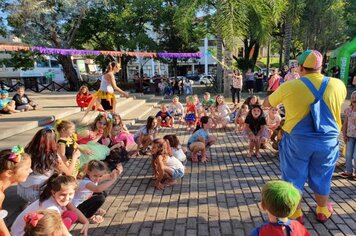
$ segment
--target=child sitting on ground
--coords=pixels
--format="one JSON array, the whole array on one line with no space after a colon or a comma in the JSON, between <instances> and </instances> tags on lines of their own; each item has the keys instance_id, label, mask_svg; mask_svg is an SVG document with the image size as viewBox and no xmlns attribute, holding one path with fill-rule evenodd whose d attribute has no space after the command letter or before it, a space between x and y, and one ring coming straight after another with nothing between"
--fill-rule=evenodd
<instances>
[{"instance_id":1,"label":"child sitting on ground","mask_svg":"<svg viewBox=\"0 0 356 236\"><path fill-rule=\"evenodd\" d=\"M172 127L173 129L174 123L174 119L170 112L167 109L167 105L162 103L160 111L157 113L155 117L157 118L158 126L159 127Z\"/></svg>"},{"instance_id":2,"label":"child sitting on ground","mask_svg":"<svg viewBox=\"0 0 356 236\"><path fill-rule=\"evenodd\" d=\"M73 204L83 213L86 218L88 218L90 223L94 224L98 224L104 221L103 215L107 212L100 208L104 203L107 195L105 191L116 182L118 176L122 173L123 169L122 165L117 165L115 170L113 170L110 174L106 174L107 168L104 162L96 160L93 160L86 164L85 171L86 175L80 182L77 189L73 200ZM106 180L108 180L103 183L99 183Z\"/></svg>"},{"instance_id":3,"label":"child sitting on ground","mask_svg":"<svg viewBox=\"0 0 356 236\"><path fill-rule=\"evenodd\" d=\"M249 152L248 157L250 157L255 154L257 158L261 157L260 150L259 152L261 144L266 143L269 136L268 131L266 127L266 120L263 114L263 111L260 105L255 105L249 112L245 120L246 126L246 133L248 137L250 142L249 147Z\"/></svg>"},{"instance_id":4,"label":"child sitting on ground","mask_svg":"<svg viewBox=\"0 0 356 236\"><path fill-rule=\"evenodd\" d=\"M0 235L10 236L9 231L6 226L4 218L5 219L9 213L5 210L3 210L2 205L5 199L5 190L11 186L16 183L25 182L30 173L32 172L31 167L31 159L30 155L26 154L23 147L18 145L10 149L0 151Z\"/></svg>"},{"instance_id":5,"label":"child sitting on ground","mask_svg":"<svg viewBox=\"0 0 356 236\"><path fill-rule=\"evenodd\" d=\"M37 200L28 206L18 215L16 219L12 225L11 230L12 235L24 235L24 227L26 223L24 219L24 216L32 212L42 209L53 209L61 215L63 223L64 223L68 230L71 226L78 219L83 225L81 232L86 235L89 227L89 223L85 216L72 204L72 201L77 185L76 179L72 176L61 174L54 173L48 180L40 196L39 200Z\"/></svg>"},{"instance_id":6,"label":"child sitting on ground","mask_svg":"<svg viewBox=\"0 0 356 236\"><path fill-rule=\"evenodd\" d=\"M250 236L280 236L284 235L295 236L310 236L310 234L306 228L302 224L295 220L289 220L288 218L296 209L301 200L301 196L299 190L295 188L292 184L284 181L270 181L264 185L261 195L262 195L261 205L262 209L266 211L268 215L268 221L261 226L254 229Z\"/></svg>"},{"instance_id":7,"label":"child sitting on ground","mask_svg":"<svg viewBox=\"0 0 356 236\"><path fill-rule=\"evenodd\" d=\"M16 110L25 111L27 111L31 109L35 110L37 106L37 105L34 101L30 100L26 94L25 93L25 87L23 86L21 86L17 88L17 94L14 95L12 99L15 103Z\"/></svg>"},{"instance_id":8,"label":"child sitting on ground","mask_svg":"<svg viewBox=\"0 0 356 236\"><path fill-rule=\"evenodd\" d=\"M174 134L170 135L166 135L162 138L169 142L172 153L172 155L182 162L184 165L186 162L186 152L187 152L186 148L183 148L180 143L178 137Z\"/></svg>"},{"instance_id":9,"label":"child sitting on ground","mask_svg":"<svg viewBox=\"0 0 356 236\"><path fill-rule=\"evenodd\" d=\"M236 132L241 131L244 129L245 125L245 120L248 113L249 112L248 105L244 104L243 104L237 113L237 115L235 119L235 130Z\"/></svg>"},{"instance_id":10,"label":"child sitting on ground","mask_svg":"<svg viewBox=\"0 0 356 236\"><path fill-rule=\"evenodd\" d=\"M84 108L87 108L91 101L93 97L92 96L89 91L89 90L87 86L83 85L84 86L81 86L77 95L76 96L76 100L77 104L81 109L83 112Z\"/></svg>"},{"instance_id":11,"label":"child sitting on ground","mask_svg":"<svg viewBox=\"0 0 356 236\"><path fill-rule=\"evenodd\" d=\"M257 105L261 105L260 102L260 100L258 96L254 95L253 95L249 97L244 101L243 105L244 104L248 105L249 110L251 110L253 106Z\"/></svg>"},{"instance_id":12,"label":"child sitting on ground","mask_svg":"<svg viewBox=\"0 0 356 236\"><path fill-rule=\"evenodd\" d=\"M17 113L21 111L15 109L15 101L12 100L8 98L9 92L5 90L1 90L0 93L0 113L5 114Z\"/></svg>"},{"instance_id":13,"label":"child sitting on ground","mask_svg":"<svg viewBox=\"0 0 356 236\"><path fill-rule=\"evenodd\" d=\"M214 111L213 115L218 125L221 124L222 126L222 128L226 128L228 123L230 122L230 115L231 111L227 104L225 104L224 99L224 97L220 95L218 95L215 100ZM216 128L218 128L217 126Z\"/></svg>"},{"instance_id":14,"label":"child sitting on ground","mask_svg":"<svg viewBox=\"0 0 356 236\"><path fill-rule=\"evenodd\" d=\"M210 97L210 93L209 92L205 92L203 96L203 100L201 101L202 109L203 116L209 116L210 114L210 110L213 105L214 105L215 101Z\"/></svg>"},{"instance_id":15,"label":"child sitting on ground","mask_svg":"<svg viewBox=\"0 0 356 236\"><path fill-rule=\"evenodd\" d=\"M177 96L173 96L172 103L169 104L168 108L168 112L169 112L174 116L175 120L182 121L183 119L183 115L184 109L183 105L179 102L179 97Z\"/></svg>"},{"instance_id":16,"label":"child sitting on ground","mask_svg":"<svg viewBox=\"0 0 356 236\"><path fill-rule=\"evenodd\" d=\"M200 122L198 123L196 128L191 136L188 141L187 148L192 152L191 161L193 162L197 162L199 161L198 156L199 151L201 154L201 162L206 163L204 162L208 162L207 149L216 142L216 137L213 136L208 133L209 129L213 126L213 122L211 118L207 116L204 116L200 118Z\"/></svg>"},{"instance_id":17,"label":"child sitting on ground","mask_svg":"<svg viewBox=\"0 0 356 236\"><path fill-rule=\"evenodd\" d=\"M202 112L203 111L202 104L200 103L198 95L194 94L196 95L193 95L193 99L195 107L196 107L197 115L197 120L199 119Z\"/></svg>"},{"instance_id":18,"label":"child sitting on ground","mask_svg":"<svg viewBox=\"0 0 356 236\"><path fill-rule=\"evenodd\" d=\"M57 120L55 124L55 128L58 135L57 148L57 155L61 158L63 162L69 169L73 171L70 175L77 176L80 168L80 158L79 160L80 155L79 146L76 141L77 141L77 137L75 133L75 125L71 121L63 120ZM82 151L89 155L91 152L86 149L82 149Z\"/></svg>"},{"instance_id":19,"label":"child sitting on ground","mask_svg":"<svg viewBox=\"0 0 356 236\"><path fill-rule=\"evenodd\" d=\"M270 139L272 143L272 148L273 148L278 151L279 149L279 144L282 139L283 132L284 132L282 128L284 124L285 119L282 119L280 123L279 127L276 128L272 134L270 138Z\"/></svg>"},{"instance_id":20,"label":"child sitting on ground","mask_svg":"<svg viewBox=\"0 0 356 236\"><path fill-rule=\"evenodd\" d=\"M147 153L148 149L149 146L156 137L156 136L158 132L157 124L157 120L154 116L150 116L147 118L147 122L145 126L143 126L135 133L134 138L135 142L140 153L140 154L144 155Z\"/></svg>"},{"instance_id":21,"label":"child sitting on ground","mask_svg":"<svg viewBox=\"0 0 356 236\"><path fill-rule=\"evenodd\" d=\"M267 125L269 132L270 135L272 135L275 130L280 126L281 120L281 116L279 115L279 111L277 107L271 107L269 110L268 114L266 118Z\"/></svg>"},{"instance_id":22,"label":"child sitting on ground","mask_svg":"<svg viewBox=\"0 0 356 236\"><path fill-rule=\"evenodd\" d=\"M156 178L155 183L155 187L160 190L162 190L166 187L176 184L176 180L182 178L184 175L184 167L182 163L178 159L173 156L170 156L169 144L166 140L162 139L157 139L153 141L151 153L152 153L153 167L153 171Z\"/></svg>"},{"instance_id":23,"label":"child sitting on ground","mask_svg":"<svg viewBox=\"0 0 356 236\"><path fill-rule=\"evenodd\" d=\"M47 209L43 209L45 210L40 210L29 213L23 217L26 223L24 231L24 236L45 236L43 235L54 236L56 235L61 236L69 236L71 235L68 231L62 220L60 215L55 210Z\"/></svg>"},{"instance_id":24,"label":"child sitting on ground","mask_svg":"<svg viewBox=\"0 0 356 236\"><path fill-rule=\"evenodd\" d=\"M187 126L187 130L190 131L191 129L191 128L195 127L195 126L197 119L197 110L196 106L194 102L194 99L192 95L190 95L186 97L186 106L185 115L185 119Z\"/></svg>"}]
</instances>

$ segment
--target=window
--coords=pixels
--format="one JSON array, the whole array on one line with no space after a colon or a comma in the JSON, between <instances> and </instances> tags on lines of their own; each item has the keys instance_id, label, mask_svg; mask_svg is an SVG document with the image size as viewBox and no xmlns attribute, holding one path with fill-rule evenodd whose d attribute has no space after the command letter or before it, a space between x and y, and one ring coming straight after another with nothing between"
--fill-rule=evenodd
<instances>
[{"instance_id":1,"label":"window","mask_svg":"<svg viewBox=\"0 0 356 236\"><path fill-rule=\"evenodd\" d=\"M60 66L59 62L56 60L50 60L51 64L51 68L59 68Z\"/></svg>"},{"instance_id":2,"label":"window","mask_svg":"<svg viewBox=\"0 0 356 236\"><path fill-rule=\"evenodd\" d=\"M46 59L46 61L38 60L35 62L37 63L37 67L43 68L44 67L49 67L49 63Z\"/></svg>"}]
</instances>

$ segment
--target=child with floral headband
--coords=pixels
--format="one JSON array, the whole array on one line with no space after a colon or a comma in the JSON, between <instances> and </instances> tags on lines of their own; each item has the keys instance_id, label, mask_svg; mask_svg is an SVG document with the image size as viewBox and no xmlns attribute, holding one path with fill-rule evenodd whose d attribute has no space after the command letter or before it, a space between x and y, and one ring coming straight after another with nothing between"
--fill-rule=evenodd
<instances>
[{"instance_id":1,"label":"child with floral headband","mask_svg":"<svg viewBox=\"0 0 356 236\"><path fill-rule=\"evenodd\" d=\"M104 160L108 156L110 152L110 148L107 146L111 143L107 143L110 138L111 131L113 119L112 121L112 115L107 113L100 113L89 127L89 129L83 131L78 134L78 143L81 148L88 149L91 151L91 154L81 153L80 160L81 166L87 163L91 160Z\"/></svg>"},{"instance_id":2,"label":"child with floral headband","mask_svg":"<svg viewBox=\"0 0 356 236\"><path fill-rule=\"evenodd\" d=\"M10 234L5 224L4 219L7 215L7 211L2 209L2 205L4 201L5 197L4 193L6 189L12 185L12 184L25 181L30 173L32 172L31 167L31 159L29 155L24 152L24 148L18 145L11 149L7 149L0 152L0 235L10 236Z\"/></svg>"},{"instance_id":3,"label":"child with floral headband","mask_svg":"<svg viewBox=\"0 0 356 236\"><path fill-rule=\"evenodd\" d=\"M26 223L24 231L24 236L52 236L56 235L61 236L70 236L70 234L62 221L61 216L55 210L45 209L29 213L23 217Z\"/></svg>"},{"instance_id":4,"label":"child with floral headband","mask_svg":"<svg viewBox=\"0 0 356 236\"><path fill-rule=\"evenodd\" d=\"M308 231L302 224L295 220L289 220L288 217L294 213L301 199L301 195L298 189L297 189L290 183L283 181L270 181L264 185L261 195L262 195L262 200L261 205L262 209L266 211L268 215L268 221L261 226L254 229L250 236L281 236L285 235L294 236L310 236L310 233Z\"/></svg>"}]
</instances>

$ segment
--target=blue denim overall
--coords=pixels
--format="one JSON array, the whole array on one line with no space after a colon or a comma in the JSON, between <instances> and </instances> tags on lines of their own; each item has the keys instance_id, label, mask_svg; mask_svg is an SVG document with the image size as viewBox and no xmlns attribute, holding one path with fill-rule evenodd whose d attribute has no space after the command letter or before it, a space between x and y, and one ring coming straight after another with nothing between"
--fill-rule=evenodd
<instances>
[{"instance_id":1,"label":"blue denim overall","mask_svg":"<svg viewBox=\"0 0 356 236\"><path fill-rule=\"evenodd\" d=\"M308 181L309 187L316 193L320 195L328 195L330 191L331 178L339 155L339 129L334 117L329 108L322 98L330 79L329 77L324 77L320 87L319 92L308 79L304 77L300 79L308 88L313 94L315 98L314 102L310 106L310 113L299 122L292 130L290 134L284 133L281 141L279 145L280 166L282 174L282 178L286 181L293 183L298 189L303 190L305 182Z\"/></svg>"}]
</instances>

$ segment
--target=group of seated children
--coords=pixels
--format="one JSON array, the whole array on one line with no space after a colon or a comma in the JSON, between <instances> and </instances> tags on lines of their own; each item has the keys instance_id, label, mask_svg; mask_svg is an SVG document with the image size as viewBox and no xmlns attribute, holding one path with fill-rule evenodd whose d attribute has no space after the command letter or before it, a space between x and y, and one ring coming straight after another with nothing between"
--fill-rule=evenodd
<instances>
[{"instance_id":1,"label":"group of seated children","mask_svg":"<svg viewBox=\"0 0 356 236\"><path fill-rule=\"evenodd\" d=\"M35 110L37 106L37 105L34 101L30 100L26 94L25 93L25 89L23 86L19 86L21 87L18 87L16 93L11 100L9 97L8 98L9 94L7 90L1 90L0 93L1 97L0 98L0 113L4 114L8 114L21 112L24 111L28 111L31 109Z\"/></svg>"},{"instance_id":2,"label":"group of seated children","mask_svg":"<svg viewBox=\"0 0 356 236\"><path fill-rule=\"evenodd\" d=\"M174 121L183 122L187 125L187 131L194 130L199 119L203 116L210 116L213 122L213 127L217 128L220 123L223 128L226 128L228 123L230 122L230 115L231 111L227 104L224 103L224 96L218 95L215 100L210 98L210 94L206 92L202 101L200 102L197 95L188 95L186 98L186 103L184 107L179 101L179 96L174 96L171 103L168 105L162 104L160 111L155 115L158 120L158 126L169 127L174 127Z\"/></svg>"},{"instance_id":3,"label":"group of seated children","mask_svg":"<svg viewBox=\"0 0 356 236\"><path fill-rule=\"evenodd\" d=\"M114 147L130 148L134 145L134 137L128 131L118 114L101 113L97 117L90 128L76 135L74 122L66 120L57 120L54 127L48 126L38 131L25 149L17 145L11 150L0 151L0 174L1 178L0 185L3 190L15 182L19 182L17 189L18 194L30 204L16 219L11 229L12 235L24 235L26 219L39 216L34 214L40 210L51 209L61 216L63 223L66 227L66 232L77 219L84 225L82 231L86 236L89 223L102 223L105 210L100 208L106 197L105 191L116 181L118 175L124 170L120 163L116 163L114 168L110 168L107 158L111 156L111 152ZM7 180L7 174L1 174L8 171L21 173ZM0 191L0 209L3 199L3 195ZM0 222L0 228L2 232L9 232L4 230L4 226ZM105 144L107 138L109 143ZM87 144L91 142L98 144ZM99 183L105 180L107 182Z\"/></svg>"}]
</instances>

